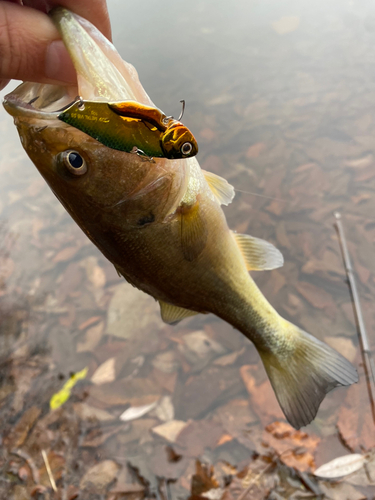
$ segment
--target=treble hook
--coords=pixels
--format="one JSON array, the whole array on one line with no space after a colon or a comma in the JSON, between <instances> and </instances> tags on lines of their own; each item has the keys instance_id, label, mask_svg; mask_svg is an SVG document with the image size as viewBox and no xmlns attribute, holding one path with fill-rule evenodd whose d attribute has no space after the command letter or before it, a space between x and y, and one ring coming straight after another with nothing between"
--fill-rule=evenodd
<instances>
[{"instance_id":1,"label":"treble hook","mask_svg":"<svg viewBox=\"0 0 375 500\"><path fill-rule=\"evenodd\" d=\"M176 120L179 121L182 119L184 113L185 107L185 100L180 100L180 101L182 104L182 110L178 119Z\"/></svg>"},{"instance_id":2,"label":"treble hook","mask_svg":"<svg viewBox=\"0 0 375 500\"><path fill-rule=\"evenodd\" d=\"M77 102L79 102L79 109L82 110L84 109L84 102L82 97L81 96L77 96L74 100L60 109L53 112L56 113L60 113L64 111L70 107Z\"/></svg>"},{"instance_id":3,"label":"treble hook","mask_svg":"<svg viewBox=\"0 0 375 500\"><path fill-rule=\"evenodd\" d=\"M155 159L154 161L153 157L149 156L142 150L134 146L130 153L135 154L141 158L142 159L150 162L151 163L155 163Z\"/></svg>"}]
</instances>

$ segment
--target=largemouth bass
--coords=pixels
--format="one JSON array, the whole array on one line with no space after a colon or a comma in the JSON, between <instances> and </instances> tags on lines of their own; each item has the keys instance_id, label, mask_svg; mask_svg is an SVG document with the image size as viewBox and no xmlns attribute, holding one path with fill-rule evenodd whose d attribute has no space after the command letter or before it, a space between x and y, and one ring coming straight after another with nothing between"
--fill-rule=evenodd
<instances>
[{"instance_id":1,"label":"largemouth bass","mask_svg":"<svg viewBox=\"0 0 375 500\"><path fill-rule=\"evenodd\" d=\"M24 83L4 99L4 107L13 116L24 148L56 196L79 226L129 283L149 294L160 302L162 318L170 324L197 313L212 313L231 324L255 344L281 407L288 421L297 429L313 420L326 393L338 386L346 386L357 381L357 372L347 360L330 347L281 317L268 302L249 275L249 270L273 269L283 264L282 255L274 246L260 239L230 231L220 204L231 203L235 191L224 179L200 169L197 158L177 159L156 158L152 164L136 155L111 149L73 127L59 120L56 110L64 108L79 94L84 100L106 102L138 102L143 106L155 107L143 88L133 67L122 60L112 45L88 22L63 8L58 8L50 13L72 57L78 76L78 89L31 83Z\"/></svg>"}]
</instances>

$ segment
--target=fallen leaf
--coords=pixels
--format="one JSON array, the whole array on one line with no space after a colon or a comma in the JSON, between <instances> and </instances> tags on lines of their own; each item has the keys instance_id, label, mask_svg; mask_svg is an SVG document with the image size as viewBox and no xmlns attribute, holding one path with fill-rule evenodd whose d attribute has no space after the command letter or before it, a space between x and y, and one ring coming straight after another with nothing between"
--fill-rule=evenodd
<instances>
[{"instance_id":1,"label":"fallen leaf","mask_svg":"<svg viewBox=\"0 0 375 500\"><path fill-rule=\"evenodd\" d=\"M114 381L116 377L115 366L116 358L112 357L107 360L98 367L94 373L91 378L91 382L96 385L100 385L106 383Z\"/></svg>"},{"instance_id":2,"label":"fallen leaf","mask_svg":"<svg viewBox=\"0 0 375 500\"><path fill-rule=\"evenodd\" d=\"M115 288L115 292L109 304L107 316L107 326L106 333L113 336L128 339L152 334L154 335L165 326L160 316L159 304L150 296L139 290L127 283L122 283Z\"/></svg>"},{"instance_id":3,"label":"fallen leaf","mask_svg":"<svg viewBox=\"0 0 375 500\"><path fill-rule=\"evenodd\" d=\"M165 423L157 426L152 429L152 432L160 436L173 443L177 441L176 440L181 431L188 425L187 422L175 420L170 421Z\"/></svg>"},{"instance_id":4,"label":"fallen leaf","mask_svg":"<svg viewBox=\"0 0 375 500\"><path fill-rule=\"evenodd\" d=\"M153 402L153 403L136 407L131 407L127 409L120 415L119 419L126 422L129 421L137 419L145 415L155 408L157 404L157 401Z\"/></svg>"},{"instance_id":5,"label":"fallen leaf","mask_svg":"<svg viewBox=\"0 0 375 500\"><path fill-rule=\"evenodd\" d=\"M80 248L75 246L73 247L67 247L58 252L52 260L55 263L64 262L72 259L76 254L79 249Z\"/></svg>"},{"instance_id":6,"label":"fallen leaf","mask_svg":"<svg viewBox=\"0 0 375 500\"><path fill-rule=\"evenodd\" d=\"M321 466L312 473L316 476L323 478L330 478L330 479L342 477L350 474L360 469L367 461L366 457L360 454L349 454L337 458Z\"/></svg>"},{"instance_id":7,"label":"fallen leaf","mask_svg":"<svg viewBox=\"0 0 375 500\"><path fill-rule=\"evenodd\" d=\"M276 397L268 380L266 380L258 385L257 384L254 375L259 370L258 365L245 365L240 368L241 377L251 398L252 410L255 411L260 418L263 425L267 425L272 421L276 419L280 419L284 420L284 416L277 401Z\"/></svg>"},{"instance_id":8,"label":"fallen leaf","mask_svg":"<svg viewBox=\"0 0 375 500\"><path fill-rule=\"evenodd\" d=\"M265 149L267 144L260 142L255 144L254 144L247 149L246 156L248 158L257 158Z\"/></svg>"},{"instance_id":9,"label":"fallen leaf","mask_svg":"<svg viewBox=\"0 0 375 500\"><path fill-rule=\"evenodd\" d=\"M212 449L215 448L219 440L223 433L223 429L220 423L210 420L190 421L181 431L178 435L176 442L184 451L183 454L186 456L195 457L203 454L206 448Z\"/></svg>"},{"instance_id":10,"label":"fallen leaf","mask_svg":"<svg viewBox=\"0 0 375 500\"><path fill-rule=\"evenodd\" d=\"M98 346L102 337L104 329L104 322L100 321L97 325L95 325L90 328L88 328L84 334L84 338L81 342L77 342L76 352L86 352L86 351L90 352Z\"/></svg>"},{"instance_id":11,"label":"fallen leaf","mask_svg":"<svg viewBox=\"0 0 375 500\"><path fill-rule=\"evenodd\" d=\"M361 383L352 385L348 388L344 406L340 408L339 416L337 425L341 438L348 448L354 452L359 452L365 450L369 450L375 447L375 442L374 423L372 418L370 404L366 385L363 379Z\"/></svg>"},{"instance_id":12,"label":"fallen leaf","mask_svg":"<svg viewBox=\"0 0 375 500\"><path fill-rule=\"evenodd\" d=\"M115 478L119 469L119 465L115 462L111 460L105 460L92 467L85 473L80 482L80 488L92 490L96 494L101 494L105 493L107 487Z\"/></svg>"},{"instance_id":13,"label":"fallen leaf","mask_svg":"<svg viewBox=\"0 0 375 500\"><path fill-rule=\"evenodd\" d=\"M115 417L107 411L97 408L91 406L85 403L75 403L73 406L75 411L79 416L82 420L102 422L111 421L115 420Z\"/></svg>"},{"instance_id":14,"label":"fallen leaf","mask_svg":"<svg viewBox=\"0 0 375 500\"><path fill-rule=\"evenodd\" d=\"M304 432L300 430L295 430L292 426L285 422L276 422L267 426L263 434L263 441L277 452L280 458L287 466L295 468L302 472L308 471L315 468L314 456L314 452L320 440L318 437Z\"/></svg>"}]
</instances>

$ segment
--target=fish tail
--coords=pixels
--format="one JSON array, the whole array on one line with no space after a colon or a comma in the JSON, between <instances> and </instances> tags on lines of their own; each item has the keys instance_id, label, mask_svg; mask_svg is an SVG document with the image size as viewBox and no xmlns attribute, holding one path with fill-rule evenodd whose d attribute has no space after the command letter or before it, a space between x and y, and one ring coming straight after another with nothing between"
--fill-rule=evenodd
<instances>
[{"instance_id":1,"label":"fish tail","mask_svg":"<svg viewBox=\"0 0 375 500\"><path fill-rule=\"evenodd\" d=\"M286 330L283 335L276 335L276 341L273 348L269 349L261 348L259 352L278 401L289 423L297 429L310 423L315 417L322 401L327 393L336 387L349 385L358 381L358 375L352 364L336 351L324 343L289 322L284 321ZM287 348L283 347L283 339L287 339Z\"/></svg>"}]
</instances>

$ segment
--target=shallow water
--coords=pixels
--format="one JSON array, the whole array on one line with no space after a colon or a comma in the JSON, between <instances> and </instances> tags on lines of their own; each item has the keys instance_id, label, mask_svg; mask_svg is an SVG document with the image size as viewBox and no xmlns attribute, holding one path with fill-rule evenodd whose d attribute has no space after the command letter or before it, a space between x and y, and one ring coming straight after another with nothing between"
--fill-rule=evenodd
<instances>
[{"instance_id":1,"label":"shallow water","mask_svg":"<svg viewBox=\"0 0 375 500\"><path fill-rule=\"evenodd\" d=\"M353 388L336 390L326 397L315 421L304 430L316 440L288 436L286 448L301 447L285 462L304 471L351 451L369 450L375 446L374 432L351 305L332 212L341 211L355 268L367 329L373 346L375 273L375 139L375 5L369 1L250 1L226 2L218 1L162 2L109 0L114 42L121 55L135 66L148 95L167 114L179 115L181 98L187 100L184 122L194 133L201 147L198 158L202 167L225 177L238 190L235 199L225 210L230 228L271 241L285 254L284 268L253 275L271 304L287 319L331 344L356 364L362 381ZM126 465L129 461L153 485L156 476L179 478L172 490L175 497L187 498L196 458L213 465L218 482L234 466L233 475L266 450L286 451L267 426L283 418L254 348L242 335L212 315L190 318L173 327L161 323L156 302L127 285L75 225L56 200L24 153L11 119L4 111L0 112L0 416L3 426L1 459L3 491L29 491L35 481L31 473L24 481L11 469L10 449L26 450L40 470L40 484L50 486L39 450L47 449L59 486L80 485L95 463L107 460L109 478L118 474L118 485L131 482ZM88 367L87 378L77 384L69 400L59 410L49 411L49 401L72 374ZM154 403L156 407L130 424L118 421L125 409ZM172 463L164 457L168 442L182 459ZM189 423L174 441L172 420ZM344 484L350 499L364 480ZM266 485L256 498L265 498L267 489Z\"/></svg>"}]
</instances>

